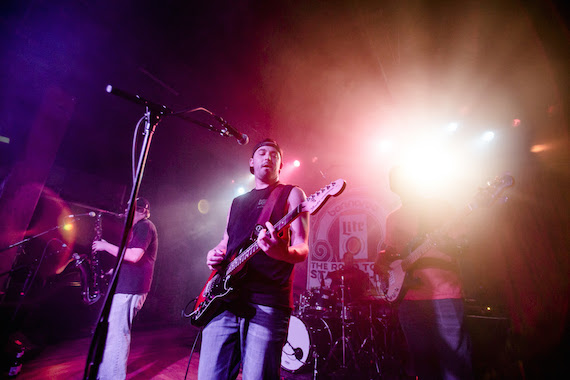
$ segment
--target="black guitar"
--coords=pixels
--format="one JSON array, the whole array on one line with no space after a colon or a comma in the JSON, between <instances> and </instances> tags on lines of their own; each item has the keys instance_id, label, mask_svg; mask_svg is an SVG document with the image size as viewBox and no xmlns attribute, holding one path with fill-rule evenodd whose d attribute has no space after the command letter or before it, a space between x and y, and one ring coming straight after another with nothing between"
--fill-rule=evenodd
<instances>
[{"instance_id":1,"label":"black guitar","mask_svg":"<svg viewBox=\"0 0 570 380\"><path fill-rule=\"evenodd\" d=\"M227 300L228 296L234 289L234 285L232 281L243 268L246 262L255 254L261 250L255 241L247 248L241 252L223 268L212 272L208 280L203 289L197 298L193 311L189 316L191 324L195 326L204 326L212 319L224 301ZM274 225L276 231L280 233L296 219L302 212L308 212L311 214L315 214L331 196L336 196L343 192L346 185L344 180L338 179L310 196L303 202Z\"/></svg>"}]
</instances>

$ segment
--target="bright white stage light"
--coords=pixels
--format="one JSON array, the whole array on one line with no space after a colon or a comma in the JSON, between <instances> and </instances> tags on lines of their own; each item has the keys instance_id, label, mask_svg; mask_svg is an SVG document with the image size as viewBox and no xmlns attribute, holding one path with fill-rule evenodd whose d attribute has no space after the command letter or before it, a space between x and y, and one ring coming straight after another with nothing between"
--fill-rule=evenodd
<instances>
[{"instance_id":1,"label":"bright white stage light","mask_svg":"<svg viewBox=\"0 0 570 380\"><path fill-rule=\"evenodd\" d=\"M489 142L494 139L495 135L494 132L490 131L487 131L483 133L482 138L483 141Z\"/></svg>"},{"instance_id":2,"label":"bright white stage light","mask_svg":"<svg viewBox=\"0 0 570 380\"><path fill-rule=\"evenodd\" d=\"M386 153L391 151L393 146L393 142L390 140L381 140L379 144L379 148L381 152Z\"/></svg>"},{"instance_id":3,"label":"bright white stage light","mask_svg":"<svg viewBox=\"0 0 570 380\"><path fill-rule=\"evenodd\" d=\"M447 131L451 133L457 131L457 130L459 127L459 123L455 122L450 122L447 126Z\"/></svg>"},{"instance_id":4,"label":"bright white stage light","mask_svg":"<svg viewBox=\"0 0 570 380\"><path fill-rule=\"evenodd\" d=\"M403 157L402 165L410 179L420 192L425 196L431 196L440 193L447 187L452 185L453 178L455 177L459 161L454 152L444 143L433 140L431 141L422 141L410 147Z\"/></svg>"}]
</instances>

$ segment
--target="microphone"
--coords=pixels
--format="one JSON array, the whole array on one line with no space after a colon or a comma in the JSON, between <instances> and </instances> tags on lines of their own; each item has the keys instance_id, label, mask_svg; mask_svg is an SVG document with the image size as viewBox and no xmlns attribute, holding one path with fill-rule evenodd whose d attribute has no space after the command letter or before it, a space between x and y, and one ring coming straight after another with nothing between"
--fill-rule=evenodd
<instances>
[{"instance_id":1,"label":"microphone","mask_svg":"<svg viewBox=\"0 0 570 380\"><path fill-rule=\"evenodd\" d=\"M297 360L301 360L303 356L303 350L300 348L294 348L293 351L294 351L294 355Z\"/></svg>"},{"instance_id":2,"label":"microphone","mask_svg":"<svg viewBox=\"0 0 570 380\"><path fill-rule=\"evenodd\" d=\"M212 114L213 117L220 122L225 129L226 130L222 130L222 133L226 135L230 135L236 138L239 145L244 145L248 143L249 141L249 137L245 134L240 133L240 132L233 127L221 117L214 114Z\"/></svg>"},{"instance_id":3,"label":"microphone","mask_svg":"<svg viewBox=\"0 0 570 380\"><path fill-rule=\"evenodd\" d=\"M156 112L160 114L171 114L174 112L164 105L158 104L148 100L138 95L133 95L124 91L114 87L111 85L107 85L106 90L108 93L116 95L137 104L147 106L151 110Z\"/></svg>"},{"instance_id":4,"label":"microphone","mask_svg":"<svg viewBox=\"0 0 570 380\"><path fill-rule=\"evenodd\" d=\"M92 211L92 212L80 214L73 214L66 216L69 218L76 218L84 216L95 217L96 215L96 213Z\"/></svg>"}]
</instances>

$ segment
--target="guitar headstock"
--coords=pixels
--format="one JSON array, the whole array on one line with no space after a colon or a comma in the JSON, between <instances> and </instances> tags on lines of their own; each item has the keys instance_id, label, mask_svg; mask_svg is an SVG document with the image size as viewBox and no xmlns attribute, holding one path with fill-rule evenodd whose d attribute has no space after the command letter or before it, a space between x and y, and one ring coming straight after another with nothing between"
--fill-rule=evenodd
<instances>
[{"instance_id":1,"label":"guitar headstock","mask_svg":"<svg viewBox=\"0 0 570 380\"><path fill-rule=\"evenodd\" d=\"M302 211L312 214L316 213L324 204L328 199L333 196L337 196L343 192L346 186L346 182L342 179L337 179L321 189L307 197L307 198L302 204Z\"/></svg>"},{"instance_id":2,"label":"guitar headstock","mask_svg":"<svg viewBox=\"0 0 570 380\"><path fill-rule=\"evenodd\" d=\"M489 207L499 199L504 190L513 186L515 182L513 177L509 175L504 175L500 177L496 177L494 180L488 182L486 187L480 189L469 205L471 210L482 207Z\"/></svg>"}]
</instances>

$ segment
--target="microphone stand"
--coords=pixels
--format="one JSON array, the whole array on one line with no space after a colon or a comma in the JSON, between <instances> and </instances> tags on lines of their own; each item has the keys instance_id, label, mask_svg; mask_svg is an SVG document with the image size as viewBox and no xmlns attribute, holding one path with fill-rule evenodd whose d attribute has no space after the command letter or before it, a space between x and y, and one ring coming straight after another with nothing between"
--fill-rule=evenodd
<instances>
[{"instance_id":1,"label":"microphone stand","mask_svg":"<svg viewBox=\"0 0 570 380\"><path fill-rule=\"evenodd\" d=\"M96 380L103 356L108 330L108 320L112 302L116 289L121 266L124 259L128 237L131 230L134 218L135 204L142 181L143 175L147 160L153 135L157 126L164 116L172 115L201 126L226 136L223 132L210 125L187 117L180 113L176 113L167 107L150 101L137 95L133 95L109 85L106 91L137 104L145 106L146 110L145 115L145 122L144 137L138 162L136 171L136 175L130 195L130 200L116 264L108 291L106 295L104 304L101 310L90 346L86 362L83 379L86 380Z\"/></svg>"},{"instance_id":2,"label":"microphone stand","mask_svg":"<svg viewBox=\"0 0 570 380\"><path fill-rule=\"evenodd\" d=\"M15 268L13 266L10 270L0 273L0 277L7 275L11 277L12 274L24 268L27 268L27 273L26 278L19 293L18 301L11 317L10 322L6 327L6 331L10 330L10 325L15 321L18 314L28 293L31 288L42 263L45 257L47 251L45 248L39 260L35 265L35 268L27 265L20 265ZM0 248L0 253L9 249L20 246L30 241L63 227L63 225L57 225L42 232L26 238L16 243L10 245L1 249ZM2 297L2 301L0 304L5 300Z\"/></svg>"},{"instance_id":3,"label":"microphone stand","mask_svg":"<svg viewBox=\"0 0 570 380\"><path fill-rule=\"evenodd\" d=\"M21 245L41 236L48 233L58 229L62 227L63 226L58 225L54 227L42 232L30 237L28 237L16 243L10 245L1 249L0 248L0 252L2 252Z\"/></svg>"},{"instance_id":4,"label":"microphone stand","mask_svg":"<svg viewBox=\"0 0 570 380\"><path fill-rule=\"evenodd\" d=\"M151 106L146 104L144 137L137 167L135 180L131 191L129 204L120 245L118 259L113 272L113 277L106 296L104 304L101 310L91 343L86 363L83 379L96 380L103 355L108 331L109 315L114 294L115 294L119 275L122 263L124 259L128 237L131 230L134 218L135 204L142 180L151 143L156 127L160 121L160 112L154 113ZM151 124L154 119L155 123Z\"/></svg>"}]
</instances>

